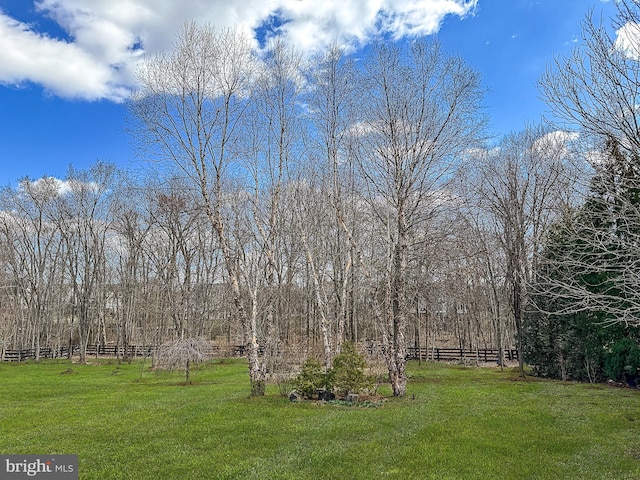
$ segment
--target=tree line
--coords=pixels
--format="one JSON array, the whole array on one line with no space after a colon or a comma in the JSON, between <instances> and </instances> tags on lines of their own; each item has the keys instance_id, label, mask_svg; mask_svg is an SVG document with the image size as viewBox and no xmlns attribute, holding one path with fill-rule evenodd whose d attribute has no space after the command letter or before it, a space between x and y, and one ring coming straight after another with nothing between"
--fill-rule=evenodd
<instances>
[{"instance_id":1,"label":"tree line","mask_svg":"<svg viewBox=\"0 0 640 480\"><path fill-rule=\"evenodd\" d=\"M601 312L611 323L631 325L621 335L628 340L635 324L633 272L625 274L636 250L635 191L619 184L635 180L637 131L624 131L635 117L635 108L618 109L609 97L638 91L631 47L600 48L587 41L591 65L580 67L585 51L563 60L541 80L541 90L563 123L527 126L492 145L487 138L480 76L459 57L447 54L436 40L419 40L404 44L376 43L361 60L334 46L309 61L277 38L257 51L243 31L188 24L181 30L171 51L146 59L138 73L138 87L128 103L132 141L146 168L141 175L99 161L86 171L70 170L66 179L22 179L16 188L4 187L0 193L0 342L7 348L78 343L84 360L87 343L158 344L170 339L201 337L247 346L252 394L263 395L270 362L293 344L309 354L316 352L328 370L345 340L375 345L385 361L394 395L405 395L407 346L452 343L465 348L522 348L542 368L544 362L566 362L548 342L557 338L545 325L553 322L568 325L585 312ZM607 277L608 284L574 286L586 265ZM596 237L601 253L565 242L567 227L580 242ZM626 26L637 2L620 2L618 22ZM595 225L578 222L591 207L607 217ZM584 33L594 43L604 31L587 18ZM610 77L610 91L600 77L588 78L599 64ZM617 242L615 252L597 234L606 233ZM621 62L625 65L626 84L620 88ZM611 343L601 342L599 352L611 350ZM610 171L611 182L596 180ZM607 101L596 102L606 89ZM606 170L615 163L623 170Z\"/></svg>"}]
</instances>

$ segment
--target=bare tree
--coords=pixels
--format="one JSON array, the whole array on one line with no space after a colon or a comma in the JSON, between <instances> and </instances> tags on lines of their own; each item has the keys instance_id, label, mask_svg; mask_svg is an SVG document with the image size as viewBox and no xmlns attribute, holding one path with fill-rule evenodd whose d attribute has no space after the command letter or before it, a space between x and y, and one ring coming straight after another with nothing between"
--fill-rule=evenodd
<instances>
[{"instance_id":1,"label":"bare tree","mask_svg":"<svg viewBox=\"0 0 640 480\"><path fill-rule=\"evenodd\" d=\"M548 121L557 129L567 131L579 131L590 147L603 152L610 137L616 139L622 152L626 154L640 151L640 125L637 106L640 102L640 3L636 0L622 0L617 3L618 13L610 28L593 17L593 13L587 16L582 25L582 39L569 56L557 58L554 64L550 65L539 81L539 88L553 115ZM618 33L614 39L613 31Z\"/></svg>"},{"instance_id":2,"label":"bare tree","mask_svg":"<svg viewBox=\"0 0 640 480\"><path fill-rule=\"evenodd\" d=\"M228 222L224 212L225 199L228 198L229 177L238 153L242 117L249 104L249 88L254 62L248 38L236 30L215 31L212 26L198 27L193 22L181 29L172 51L148 59L139 71L138 78L140 88L133 96L130 106L134 119L139 122L134 128L134 133L148 151L158 159L174 165L200 198L202 207L216 236L222 253L238 316L249 341L249 370L253 392L259 393L261 382L261 367L258 361L258 346L250 315L243 300L240 266L227 228Z\"/></svg>"},{"instance_id":3,"label":"bare tree","mask_svg":"<svg viewBox=\"0 0 640 480\"><path fill-rule=\"evenodd\" d=\"M602 162L596 168L589 192L583 205L568 212L558 221L547 250L541 260L541 270L536 279L536 292L542 300L538 306L545 314L575 315L584 312L600 313L611 323L623 323L629 325L638 325L640 312L640 279L637 273L640 262L640 202L638 196L640 189L640 158L637 154L630 157L624 155L613 139L602 156ZM548 298L554 299L552 312L544 305L549 303Z\"/></svg>"},{"instance_id":4,"label":"bare tree","mask_svg":"<svg viewBox=\"0 0 640 480\"><path fill-rule=\"evenodd\" d=\"M284 269L282 250L287 206L284 201L285 189L289 181L290 172L300 154L300 97L302 86L300 55L281 40L276 39L267 45L253 87L253 107L246 117L250 128L246 135L249 140L245 164L250 182L247 189L250 193L250 226L257 254L254 260L258 262L259 276L254 278L254 287L249 289L252 294L252 313L251 317L252 331L259 333L265 357L263 361L253 360L261 365L261 376L264 383L269 357L277 352L278 323L276 318L283 279L282 273ZM258 305L263 312L261 322L264 328L258 329Z\"/></svg>"},{"instance_id":5,"label":"bare tree","mask_svg":"<svg viewBox=\"0 0 640 480\"><path fill-rule=\"evenodd\" d=\"M297 59L280 44L273 45L261 66L252 53L248 37L236 30L215 31L211 26L199 27L188 23L180 33L172 52L149 59L139 71L140 89L131 101L131 110L139 124L136 131L145 145L160 159L169 161L184 175L189 186L200 198L200 204L215 234L224 262L236 309L247 342L252 395L263 395L265 387L266 361L259 353L269 351L275 297L270 297L276 284L277 259L276 247L280 226L280 194L291 155L295 130L292 124L296 119ZM266 296L264 321L259 323L259 296Z\"/></svg>"},{"instance_id":6,"label":"bare tree","mask_svg":"<svg viewBox=\"0 0 640 480\"><path fill-rule=\"evenodd\" d=\"M349 207L349 198L354 198L348 191L352 177L349 163L344 161L348 154L348 140L353 111L355 71L353 63L337 45L332 45L324 52L315 57L309 69L308 81L311 87L306 98L310 111L308 115L309 127L307 134L308 157L306 168L299 171L300 177L296 185L296 200L297 224L313 288L315 302L320 319L320 327L326 368L330 367L333 355L340 353L341 345L345 338L349 303L353 304L352 284L353 274L353 263L352 248L343 231L343 226L354 236L353 219L355 214Z\"/></svg>"},{"instance_id":7,"label":"bare tree","mask_svg":"<svg viewBox=\"0 0 640 480\"><path fill-rule=\"evenodd\" d=\"M72 324L77 319L81 362L86 362L86 348L91 334L104 344L106 293L106 245L111 219L111 203L112 183L115 177L115 167L110 164L98 162L87 171L78 171L71 169L65 181L69 191L57 197L58 204L56 221L61 234L64 247L66 276L70 287L69 304L72 314Z\"/></svg>"},{"instance_id":8,"label":"bare tree","mask_svg":"<svg viewBox=\"0 0 640 480\"><path fill-rule=\"evenodd\" d=\"M540 80L540 89L554 116L552 123L579 131L584 143L582 154L595 172L585 206L565 216L562 227L567 235L586 247L577 249L577 244L567 245L555 260L558 268L546 264L547 273L537 287L564 301L563 313L586 311L606 313L612 321L637 323L638 306L636 272L638 254L637 231L640 224L636 194L640 171L640 124L638 110L640 98L640 3L636 0L622 0L617 3L617 14L609 28L589 14L583 23L582 41L568 57L559 57ZM610 282L596 286L584 281L590 274L595 278L611 278Z\"/></svg>"},{"instance_id":9,"label":"bare tree","mask_svg":"<svg viewBox=\"0 0 640 480\"><path fill-rule=\"evenodd\" d=\"M42 340L47 343L52 340L51 333L53 318L55 296L61 294L57 289L62 271L60 232L57 225L51 220L57 199L61 193L61 183L50 176L34 181L27 179L21 180L17 189L7 187L2 190L1 202L3 213L0 217L0 240L8 247L6 260L9 271L7 277L10 284L4 287L16 293L18 304L26 306L26 321L18 327L17 337L13 342L16 346L34 348L38 360ZM17 311L15 319L20 319L24 316Z\"/></svg>"},{"instance_id":10,"label":"bare tree","mask_svg":"<svg viewBox=\"0 0 640 480\"><path fill-rule=\"evenodd\" d=\"M147 238L153 225L151 216L146 213L145 198L142 194L142 189L128 178L120 176L116 198L114 202L112 227L117 237L117 253L112 260L118 284L112 286L117 306L116 313L118 319L117 334L117 342L124 359L128 359L130 343L134 334L134 325L145 323L142 314L144 310L144 291L149 292L149 279L145 272L145 265L149 263L146 250Z\"/></svg>"},{"instance_id":11,"label":"bare tree","mask_svg":"<svg viewBox=\"0 0 640 480\"><path fill-rule=\"evenodd\" d=\"M305 257L307 267L312 286L313 296L319 317L319 322L325 366L327 370L331 367L334 351L330 301L327 284L327 279L331 267L327 252L327 236L331 236L331 231L326 228L327 213L331 214L331 210L327 211L327 196L322 187L324 186L320 176L308 168L305 172L307 177L296 182L294 195L295 201L294 210L296 215L295 226ZM340 334L339 327L336 335ZM337 315L341 314L336 310Z\"/></svg>"},{"instance_id":12,"label":"bare tree","mask_svg":"<svg viewBox=\"0 0 640 480\"><path fill-rule=\"evenodd\" d=\"M492 218L492 214L477 208L477 204L469 204L465 202L462 214L466 239L471 248L466 257L476 265L476 282L485 289L484 295L486 304L486 312L490 317L489 328L482 328L482 334L492 336L495 340L491 343L498 348L498 363L504 367L504 347L512 345L512 339L515 338L512 317L509 313L510 295L507 291L509 286L506 270L506 262L501 240L500 229L496 227L495 219ZM474 194L470 194L463 189L466 200L477 199ZM465 185L473 185L472 181L465 179Z\"/></svg>"},{"instance_id":13,"label":"bare tree","mask_svg":"<svg viewBox=\"0 0 640 480\"><path fill-rule=\"evenodd\" d=\"M386 261L384 277L384 308L377 309L387 365L394 395L401 396L406 393L406 377L405 373L407 319L412 305L406 291L411 251L417 230L427 222L434 211L441 205L446 185L462 153L477 143L481 136L483 122L478 110L481 94L478 76L459 58L446 56L438 44L416 41L407 53L395 46L378 46L364 71L359 84L362 105L360 121L352 127L353 151L364 191L362 196L376 221L383 225L386 232Z\"/></svg>"},{"instance_id":14,"label":"bare tree","mask_svg":"<svg viewBox=\"0 0 640 480\"><path fill-rule=\"evenodd\" d=\"M154 358L154 367L158 368L171 370L180 368L184 368L185 374L185 383L190 384L190 371L192 363L203 362L209 358L211 347L205 339L198 337L193 338L181 338L166 342L159 346Z\"/></svg>"},{"instance_id":15,"label":"bare tree","mask_svg":"<svg viewBox=\"0 0 640 480\"><path fill-rule=\"evenodd\" d=\"M503 139L498 148L488 151L476 158L477 172L475 176L474 185L479 196L478 206L490 216L494 231L504 253L506 264L506 278L510 291L510 302L516 330L518 349L522 349L522 322L529 298L526 286L531 283L536 266L535 262L546 233L551 223L569 202L577 179L568 158L569 152L567 147L570 137L561 132L553 132L543 129L531 128L519 134L513 134ZM519 355L520 373L524 374L523 356Z\"/></svg>"}]
</instances>

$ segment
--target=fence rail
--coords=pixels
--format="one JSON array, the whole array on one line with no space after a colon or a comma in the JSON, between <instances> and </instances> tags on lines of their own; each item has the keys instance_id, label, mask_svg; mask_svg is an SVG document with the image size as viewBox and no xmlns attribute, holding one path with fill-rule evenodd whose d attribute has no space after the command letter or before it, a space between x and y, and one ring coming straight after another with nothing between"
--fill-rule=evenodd
<instances>
[{"instance_id":1,"label":"fence rail","mask_svg":"<svg viewBox=\"0 0 640 480\"><path fill-rule=\"evenodd\" d=\"M474 359L485 362L498 362L499 350L486 348L474 349L452 348L443 348L407 347L407 359L417 359L437 361L454 361L464 359ZM503 360L518 360L518 349L503 349Z\"/></svg>"},{"instance_id":2,"label":"fence rail","mask_svg":"<svg viewBox=\"0 0 640 480\"><path fill-rule=\"evenodd\" d=\"M491 349L485 348L479 349L443 348L407 347L407 359L418 359L436 361L454 361L464 359L474 359L485 362L498 362L498 349ZM14 362L19 362L36 358L47 359L64 358L79 355L81 348L77 345L73 345L69 353L69 346L49 347L41 347L37 357L35 349L5 350L0 352L1 361ZM129 345L126 349L126 356L124 347L113 345L87 345L86 357L97 357L101 356L112 357L137 357L154 356L158 347L151 345L144 346L136 345ZM514 349L503 349L503 356L504 360L518 360L518 351ZM241 345L232 346L228 353L237 356L246 356L245 346ZM210 354L215 355L224 354L219 347L212 346Z\"/></svg>"},{"instance_id":3,"label":"fence rail","mask_svg":"<svg viewBox=\"0 0 640 480\"><path fill-rule=\"evenodd\" d=\"M0 352L2 361L15 362L36 359L46 359L65 358L71 356L75 356L80 354L80 345L72 345L70 349L69 346L49 347L41 347L39 350L39 355L36 355L37 350L32 348L28 349L7 349ZM153 356L157 348L156 346L146 346L130 345L126 348L113 345L87 345L86 354L89 357L105 356L112 357L120 357L125 356L125 351L127 357Z\"/></svg>"}]
</instances>

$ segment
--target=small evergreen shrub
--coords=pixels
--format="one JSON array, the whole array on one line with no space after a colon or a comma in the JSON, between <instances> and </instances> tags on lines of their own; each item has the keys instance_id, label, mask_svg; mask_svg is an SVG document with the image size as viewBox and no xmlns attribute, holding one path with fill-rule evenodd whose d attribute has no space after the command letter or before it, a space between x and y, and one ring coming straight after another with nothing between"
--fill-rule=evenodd
<instances>
[{"instance_id":1,"label":"small evergreen shrub","mask_svg":"<svg viewBox=\"0 0 640 480\"><path fill-rule=\"evenodd\" d=\"M373 389L374 381L364 373L366 365L364 357L357 352L355 345L351 342L346 342L342 344L342 352L333 359L333 367L330 372L330 383L339 397L344 397L350 394L358 394Z\"/></svg>"},{"instance_id":2,"label":"small evergreen shrub","mask_svg":"<svg viewBox=\"0 0 640 480\"><path fill-rule=\"evenodd\" d=\"M304 363L301 371L294 381L294 387L300 394L307 398L311 398L318 390L323 389L331 390L328 375L325 371L324 367L316 358L310 357Z\"/></svg>"},{"instance_id":3,"label":"small evergreen shrub","mask_svg":"<svg viewBox=\"0 0 640 480\"><path fill-rule=\"evenodd\" d=\"M321 399L335 399L333 392L339 398L345 399L349 394L357 394L374 391L377 383L375 376L369 376L365 375L366 362L363 356L358 353L354 344L346 341L342 346L342 352L333 359L333 367L326 372L323 363L312 357L307 359L304 363L300 373L294 380L294 388L298 393L306 398L311 398L319 392L324 392L329 395L325 397L320 396Z\"/></svg>"}]
</instances>

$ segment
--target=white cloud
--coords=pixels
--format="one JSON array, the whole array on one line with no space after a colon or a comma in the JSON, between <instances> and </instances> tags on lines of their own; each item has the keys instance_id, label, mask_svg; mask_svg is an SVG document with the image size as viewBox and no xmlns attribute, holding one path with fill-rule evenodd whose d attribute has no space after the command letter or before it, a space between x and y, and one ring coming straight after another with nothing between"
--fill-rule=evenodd
<instances>
[{"instance_id":1,"label":"white cloud","mask_svg":"<svg viewBox=\"0 0 640 480\"><path fill-rule=\"evenodd\" d=\"M22 181L18 186L18 190L24 192L30 192L33 196L43 195L46 197L52 197L68 195L72 190L72 186L69 181L59 179L55 177L45 176L34 181L30 180Z\"/></svg>"},{"instance_id":2,"label":"white cloud","mask_svg":"<svg viewBox=\"0 0 640 480\"><path fill-rule=\"evenodd\" d=\"M120 86L111 84L113 79L109 67L76 44L58 40L31 31L28 26L0 13L0 40L2 44L0 51L0 83L18 84L26 80L44 85L56 94L67 97L79 97L92 100L102 98L120 98L127 92Z\"/></svg>"},{"instance_id":3,"label":"white cloud","mask_svg":"<svg viewBox=\"0 0 640 480\"><path fill-rule=\"evenodd\" d=\"M557 130L544 135L535 141L532 146L532 150L539 155L547 157L559 158L567 156L569 153L569 147L570 143L578 139L580 135L576 132L572 132Z\"/></svg>"},{"instance_id":4,"label":"white cloud","mask_svg":"<svg viewBox=\"0 0 640 480\"><path fill-rule=\"evenodd\" d=\"M640 59L640 24L631 22L628 22L616 31L616 35L615 46L629 57L637 60Z\"/></svg>"},{"instance_id":5,"label":"white cloud","mask_svg":"<svg viewBox=\"0 0 640 480\"><path fill-rule=\"evenodd\" d=\"M385 0L381 9L382 26L385 31L392 33L395 38L400 38L404 36L416 36L432 34L437 31L443 18L450 13L462 16L474 11L478 0L432 0L428 1L402 0Z\"/></svg>"},{"instance_id":6,"label":"white cloud","mask_svg":"<svg viewBox=\"0 0 640 480\"><path fill-rule=\"evenodd\" d=\"M336 41L343 44L364 45L376 33L385 33L397 38L428 35L437 31L443 18L449 14L463 16L473 12L478 0L325 0L321 2L293 0L225 0L177 2L168 0L34 0L36 12L53 20L64 30L70 40L54 38L0 11L0 83L11 84L30 82L41 84L53 94L65 97L94 100L103 98L118 101L126 97L133 82L136 65L143 53L154 53L170 48L175 34L186 21L210 22L220 28L235 26L254 31L275 15L281 23L276 32L305 52L310 53Z\"/></svg>"},{"instance_id":7,"label":"white cloud","mask_svg":"<svg viewBox=\"0 0 640 480\"><path fill-rule=\"evenodd\" d=\"M98 183L92 181L88 182L77 180L62 180L56 177L50 176L44 176L35 180L26 179L19 182L17 189L19 192L26 193L33 197L37 197L52 198L72 194L75 192L88 191L98 193L102 190Z\"/></svg>"}]
</instances>

